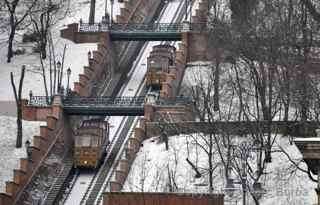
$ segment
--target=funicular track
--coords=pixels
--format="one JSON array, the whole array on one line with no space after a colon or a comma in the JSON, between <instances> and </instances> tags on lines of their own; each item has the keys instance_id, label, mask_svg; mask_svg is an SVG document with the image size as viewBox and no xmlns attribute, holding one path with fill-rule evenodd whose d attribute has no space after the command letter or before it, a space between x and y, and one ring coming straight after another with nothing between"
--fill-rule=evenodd
<instances>
[{"instance_id":1,"label":"funicular track","mask_svg":"<svg viewBox=\"0 0 320 205\"><path fill-rule=\"evenodd\" d=\"M84 197L80 204L92 205L90 204L100 204L102 200L102 192L107 188L107 184L110 180L115 169L124 151L124 148L128 138L132 133L133 128L137 122L137 117L130 116L128 117L124 117L121 123L122 124L122 128L113 148L109 156L110 156L105 162L104 167L102 167L101 172L97 178L91 191L87 199ZM144 82L145 76L140 84L140 90L139 95L142 96L144 91ZM179 12L175 13L174 19L177 21L179 16ZM180 3L179 8L178 6L178 11L183 7L183 3ZM146 46L143 46L144 50L146 49ZM137 57L141 59L141 56Z\"/></svg>"},{"instance_id":2,"label":"funicular track","mask_svg":"<svg viewBox=\"0 0 320 205\"><path fill-rule=\"evenodd\" d=\"M111 143L107 151L107 156L100 168L95 172L94 172L90 178L90 182L86 189L85 193L82 195L79 194L78 197L81 198L80 204L100 204L102 201L102 193L106 188L119 161L124 151L124 148L127 142L128 137L133 133L133 128L137 125L138 117L128 116L122 118L118 128L115 133ZM179 22L183 19L184 13L184 1L180 1L179 5L173 17L174 20L171 19L171 22ZM145 85L145 73L143 78L139 84L138 88L134 95L135 96L141 96L145 94L144 83ZM135 64L132 69L133 73L137 69L139 69L137 64L141 59L144 52L148 52L147 49L147 44L145 44L142 49L135 62ZM81 179L81 172L76 172L73 179L72 188L76 185L77 180ZM165 10L170 7L170 3L164 7L163 11L160 15L160 19L163 15ZM68 201L68 197L71 195L72 189L66 199L58 204L63 204ZM127 85L124 85L120 92L120 96L123 94L124 90ZM107 117L106 120L110 120L110 117Z\"/></svg>"}]
</instances>

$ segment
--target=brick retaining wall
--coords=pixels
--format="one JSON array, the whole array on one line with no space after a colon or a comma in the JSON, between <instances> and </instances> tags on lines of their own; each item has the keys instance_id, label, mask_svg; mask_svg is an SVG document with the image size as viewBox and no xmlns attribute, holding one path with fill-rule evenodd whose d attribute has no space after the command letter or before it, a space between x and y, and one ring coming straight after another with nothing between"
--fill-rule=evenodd
<instances>
[{"instance_id":1,"label":"brick retaining wall","mask_svg":"<svg viewBox=\"0 0 320 205\"><path fill-rule=\"evenodd\" d=\"M6 182L6 188L5 193L0 193L0 205L7 205L14 204L19 195L27 185L31 181L33 176L36 172L40 166L42 162L46 157L50 151L51 148L59 138L63 138L64 123L63 123L63 110L61 106L53 104L52 109L52 113L46 117L47 126L40 126L40 136L34 136L31 148L32 152L30 159L20 159L20 168L15 170L14 169L14 174L13 181Z\"/></svg>"},{"instance_id":2,"label":"brick retaining wall","mask_svg":"<svg viewBox=\"0 0 320 205\"><path fill-rule=\"evenodd\" d=\"M177 193L149 193L129 192L131 193L125 192L112 192L110 193L105 193L104 196L103 204L108 205L128 205L132 204L137 205L189 205L187 204L194 205L194 204L201 205L224 205L224 195L220 194L189 194L183 193L185 194Z\"/></svg>"},{"instance_id":3,"label":"brick retaining wall","mask_svg":"<svg viewBox=\"0 0 320 205\"><path fill-rule=\"evenodd\" d=\"M146 119L142 118L139 121L139 126L135 128L133 133L128 140L128 141L125 148L125 159L122 159L118 162L117 167L114 174L114 180L110 181L110 190L113 191L121 191L122 188L125 182L130 170L132 164L140 148L140 146L143 141L145 137L145 120Z\"/></svg>"}]
</instances>

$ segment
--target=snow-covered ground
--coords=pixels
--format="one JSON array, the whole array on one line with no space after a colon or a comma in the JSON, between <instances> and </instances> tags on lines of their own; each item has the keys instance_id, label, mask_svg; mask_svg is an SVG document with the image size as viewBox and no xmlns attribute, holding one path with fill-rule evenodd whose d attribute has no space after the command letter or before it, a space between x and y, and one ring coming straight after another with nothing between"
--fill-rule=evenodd
<instances>
[{"instance_id":1,"label":"snow-covered ground","mask_svg":"<svg viewBox=\"0 0 320 205\"><path fill-rule=\"evenodd\" d=\"M90 173L90 172L88 173L81 173L76 180L70 193L70 196L78 196L76 197L68 197L64 204L66 205L70 204L71 205L76 204L80 204L81 200L82 200L82 196L84 196L86 192L89 187L90 183L93 179L94 177L94 173Z\"/></svg>"},{"instance_id":2,"label":"snow-covered ground","mask_svg":"<svg viewBox=\"0 0 320 205\"><path fill-rule=\"evenodd\" d=\"M268 173L263 179L263 184L267 192L262 199L260 204L265 205L270 205L275 204L279 205L296 204L302 204L313 205L317 201L314 189L317 186L310 180L306 174L293 168L294 166L290 162L284 153L278 152L273 152L273 162L267 166L266 173ZM154 166L161 167L167 167L166 163L173 160L172 151L168 152L164 151L164 145L158 146L148 140L147 147L144 145L142 149L143 151L139 154L134 166L133 170L137 169L135 178L139 169L136 163L144 163L152 170ZM212 70L213 65L209 62L199 62L190 63L185 74L183 85L188 88L201 84L200 85L213 87L214 77ZM239 103L236 98L231 100L230 88L232 88L230 81L234 75L232 72L231 64L223 63L221 66L220 109L222 113L228 113L229 108L231 112L238 113L239 109ZM277 137L275 146L272 148L279 151L279 146L285 149L295 161L302 158L301 154L295 145L290 145L287 138L281 139ZM178 149L178 153L182 152L181 156L188 156L183 154L186 145L186 141L185 137L180 138L176 136L170 138L174 147L183 147ZM187 169L189 170L177 175L189 179L190 172L194 175L193 171L183 158L177 161L183 165L178 170ZM198 187L191 184L195 180L192 176L191 179L185 181L179 186L190 188L186 190L183 187L182 191L187 192L198 191ZM223 175L218 173L215 178L216 191L221 191L225 185L223 181ZM152 157L157 156L161 156L163 152L169 156L164 159L161 158L159 163ZM245 88L252 89L252 84L244 80L242 82ZM139 182L130 183L130 177L125 188L128 189L132 188L131 184L139 184ZM274 120L283 118L281 111L274 118ZM150 178L156 178L152 171L146 171L152 175ZM319 138L310 138L309 141L319 141ZM254 105L249 107L255 115ZM306 164L303 163L299 165L306 170ZM238 197L238 205L241 201L240 194ZM289 116L295 116L290 111ZM199 159L205 157L199 154ZM164 176L167 177L166 172L164 172ZM200 162L200 166L208 166L201 164ZM145 187L149 187L148 182ZM213 95L213 91L209 94ZM203 183L208 185L208 182Z\"/></svg>"},{"instance_id":3,"label":"snow-covered ground","mask_svg":"<svg viewBox=\"0 0 320 205\"><path fill-rule=\"evenodd\" d=\"M13 180L13 169L18 169L20 166L20 158L25 158L26 154L25 141L28 140L32 143L32 136L40 134L40 128L39 126L45 124L42 122L33 122L23 121L23 147L19 149L15 148L16 130L16 118L12 117L0 116L0 148L0 161L3 163L0 163L0 193L5 191L5 182L8 181Z\"/></svg>"},{"instance_id":4,"label":"snow-covered ground","mask_svg":"<svg viewBox=\"0 0 320 205\"><path fill-rule=\"evenodd\" d=\"M208 175L205 173L208 166L207 155L197 146L190 141L190 136L183 135L173 136L169 138L169 150L166 152L164 143L159 143L159 139L156 137L144 141L142 146L133 164L124 187L123 191L143 191L158 192L169 191L168 186L169 179L168 176L168 169L172 179L176 184L177 188L174 192L199 193L208 192ZM261 180L263 187L267 192L260 201L262 205L312 205L316 203L317 199L314 189L317 185L311 181L306 174L300 171L292 172L292 165L284 154L279 152L274 152L272 156L273 158L272 163L267 165L266 174ZM225 183L222 166L218 166L214 173L214 192L224 192ZM302 157L295 145L290 145L287 138L277 138L277 143L289 153L293 159L299 159ZM194 171L186 161L186 158L193 162L203 174L201 178L196 179ZM237 200L237 204L241 204L241 191L239 186L239 191L237 191L233 200L234 205ZM254 204L252 200L248 200L247 205ZM225 196L226 204L232 204L228 202L229 198ZM215 158L214 163L219 165L219 160ZM278 145L273 148L278 151ZM198 133L192 136L197 137Z\"/></svg>"},{"instance_id":5,"label":"snow-covered ground","mask_svg":"<svg viewBox=\"0 0 320 205\"><path fill-rule=\"evenodd\" d=\"M3 40L0 44L0 101L13 101L14 98L10 82L10 72L13 72L17 82L19 80L21 67L22 65L26 65L26 72L23 89L23 97L27 98L30 90L32 90L34 95L45 95L39 58L39 54L32 53L32 47L35 44L27 43L21 43L21 33L16 36L15 48L24 48L27 50L26 54L12 57L12 63L6 63L7 42ZM70 14L64 19L56 25L52 31L53 38L57 60L62 60L63 50L64 46L67 46L64 69L63 80L64 87L66 87L67 80L66 73L66 69L70 67L71 69L70 85L73 89L73 82L79 81L78 74L83 73L83 66L88 65L87 56L88 51L92 51L97 49L97 44L93 43L81 44L76 44L66 39L60 38L60 29L71 23L79 22L81 18L86 23L89 15L89 1L83 0L78 1L76 0L71 0ZM104 14L104 8L105 0L96 0L96 21L99 22ZM122 3L114 2L114 17L118 14L120 14L120 7L122 7ZM7 39L7 33L0 33L0 39ZM47 79L49 79L49 72L47 72ZM109 1L110 6L110 0Z\"/></svg>"},{"instance_id":6,"label":"snow-covered ground","mask_svg":"<svg viewBox=\"0 0 320 205\"><path fill-rule=\"evenodd\" d=\"M10 81L10 72L13 72L16 83L18 83L22 65L26 65L26 71L24 80L22 96L27 99L30 89L34 95L45 95L39 58L38 54L32 53L32 47L35 45L30 43L21 44L21 36L24 32L19 32L16 37L14 49L21 48L25 48L27 52L23 55L14 56L11 63L6 63L7 43L8 36L6 32L0 34L0 101L14 101L14 97ZM83 73L83 66L87 65L87 52L97 49L97 45L92 43L88 44L75 44L68 40L60 38L60 29L70 23L79 22L81 17L85 23L89 15L89 1L85 0L71 0L71 8L67 18L58 23L52 31L53 39L57 56L57 60L61 61L63 52L64 45L67 45L67 50L65 60L64 70L70 67L72 71L70 79L70 84L73 88L73 82L78 81L78 74ZM0 132L1 136L0 145L0 161L5 162L0 164L0 192L5 192L5 181L12 180L13 170L19 167L19 158L26 157L26 152L25 147L19 149L15 149L16 124L16 118L10 117L0 116ZM32 141L32 136L40 134L39 127L41 122L31 122L23 121L23 147L26 140ZM96 20L100 21L104 12L104 4L105 0L97 0ZM120 13L121 4L115 1L114 8L114 16ZM63 83L66 88L66 71L64 75ZM47 79L49 79L49 73L47 73Z\"/></svg>"},{"instance_id":7,"label":"snow-covered ground","mask_svg":"<svg viewBox=\"0 0 320 205\"><path fill-rule=\"evenodd\" d=\"M144 87L143 86L144 78L147 71L147 58L151 51L153 46L157 45L161 42L147 42L141 50L131 69L129 73L130 79L126 85L122 87L121 91L120 91L119 95L124 96L135 96L139 94ZM127 119L127 117L119 116L113 116L107 119L111 125L110 132L110 140L117 139L125 123L124 123ZM170 4L162 14L159 22L164 23L168 23L173 21L175 16L176 11L179 9L180 1L178 0L173 0ZM77 181L78 184L76 184L68 197L65 204L74 204L82 199L84 193L82 190L85 185ZM90 182L90 178L84 176L84 180L86 184ZM80 191L75 191L79 188Z\"/></svg>"}]
</instances>

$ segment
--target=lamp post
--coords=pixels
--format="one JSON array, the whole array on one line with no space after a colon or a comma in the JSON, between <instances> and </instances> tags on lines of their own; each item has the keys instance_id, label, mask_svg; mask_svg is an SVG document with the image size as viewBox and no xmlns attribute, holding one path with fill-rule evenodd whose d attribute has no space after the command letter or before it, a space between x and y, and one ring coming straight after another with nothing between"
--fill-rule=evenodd
<instances>
[{"instance_id":1,"label":"lamp post","mask_svg":"<svg viewBox=\"0 0 320 205\"><path fill-rule=\"evenodd\" d=\"M29 104L33 103L32 102L32 99L33 93L31 89L29 92Z\"/></svg>"},{"instance_id":2,"label":"lamp post","mask_svg":"<svg viewBox=\"0 0 320 205\"><path fill-rule=\"evenodd\" d=\"M107 4L108 0L105 0L105 17L107 20L107 16L108 10L107 12L108 8L107 6L108 2Z\"/></svg>"},{"instance_id":3,"label":"lamp post","mask_svg":"<svg viewBox=\"0 0 320 205\"><path fill-rule=\"evenodd\" d=\"M61 63L59 60L56 65L57 67L57 73L58 71L57 80L57 91L59 94L60 88L60 76L61 78L60 73Z\"/></svg>"},{"instance_id":4,"label":"lamp post","mask_svg":"<svg viewBox=\"0 0 320 205\"><path fill-rule=\"evenodd\" d=\"M31 161L32 149L30 145L31 145L30 141L28 139L25 143L26 151L28 160Z\"/></svg>"},{"instance_id":5,"label":"lamp post","mask_svg":"<svg viewBox=\"0 0 320 205\"><path fill-rule=\"evenodd\" d=\"M69 93L69 83L71 72L70 66L67 70L67 96Z\"/></svg>"},{"instance_id":6,"label":"lamp post","mask_svg":"<svg viewBox=\"0 0 320 205\"><path fill-rule=\"evenodd\" d=\"M190 20L189 18L191 24L192 18L192 0L189 0L190 4L189 2L190 6L189 10L189 14Z\"/></svg>"},{"instance_id":7,"label":"lamp post","mask_svg":"<svg viewBox=\"0 0 320 205\"><path fill-rule=\"evenodd\" d=\"M188 13L188 0L185 0L185 21L187 21Z\"/></svg>"},{"instance_id":8,"label":"lamp post","mask_svg":"<svg viewBox=\"0 0 320 205\"><path fill-rule=\"evenodd\" d=\"M110 21L110 25L112 25L113 17L113 10L114 4L114 0L111 0L111 8Z\"/></svg>"},{"instance_id":9,"label":"lamp post","mask_svg":"<svg viewBox=\"0 0 320 205\"><path fill-rule=\"evenodd\" d=\"M242 163L242 169L241 180L240 182L242 186L242 193L243 191L242 197L243 201L243 205L246 205L246 199L247 183L247 177L246 168L246 164L243 160Z\"/></svg>"}]
</instances>

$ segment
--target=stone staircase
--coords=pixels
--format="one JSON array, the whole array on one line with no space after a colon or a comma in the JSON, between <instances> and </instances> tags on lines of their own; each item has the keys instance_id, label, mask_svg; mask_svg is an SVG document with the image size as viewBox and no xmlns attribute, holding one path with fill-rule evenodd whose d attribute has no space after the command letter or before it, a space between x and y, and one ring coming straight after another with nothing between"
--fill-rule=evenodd
<instances>
[{"instance_id":1,"label":"stone staircase","mask_svg":"<svg viewBox=\"0 0 320 205\"><path fill-rule=\"evenodd\" d=\"M70 157L69 157L63 161L64 166L62 170L51 188L47 196L43 202L42 205L51 205L55 204L57 197L71 171L73 167L73 159Z\"/></svg>"}]
</instances>

